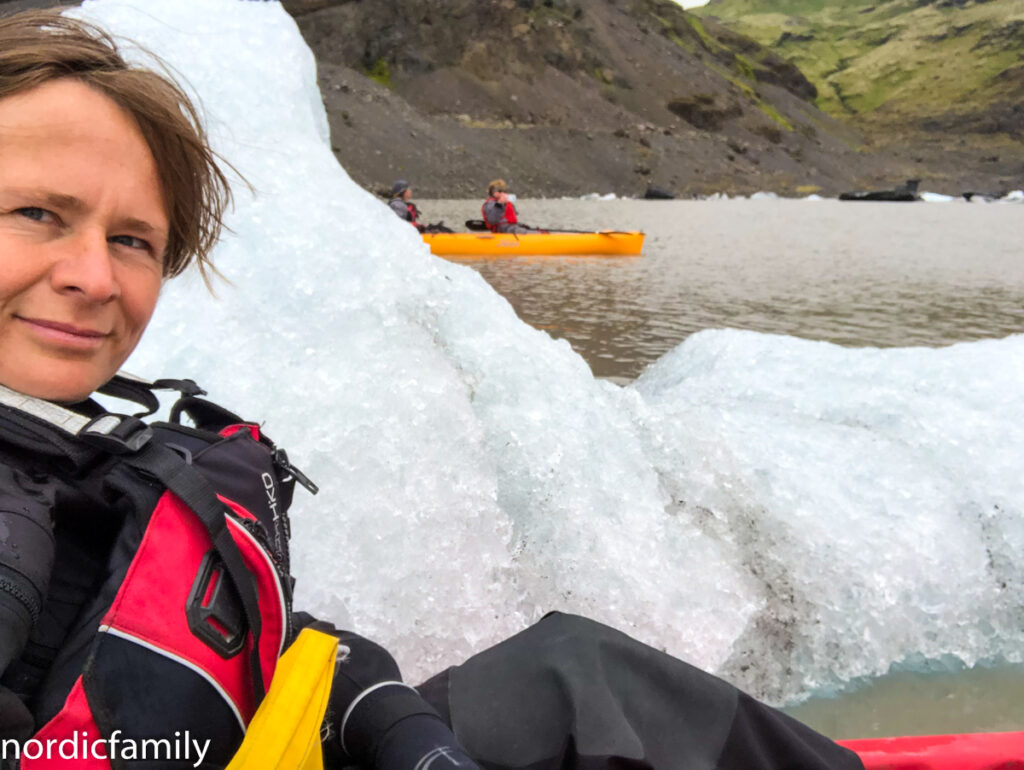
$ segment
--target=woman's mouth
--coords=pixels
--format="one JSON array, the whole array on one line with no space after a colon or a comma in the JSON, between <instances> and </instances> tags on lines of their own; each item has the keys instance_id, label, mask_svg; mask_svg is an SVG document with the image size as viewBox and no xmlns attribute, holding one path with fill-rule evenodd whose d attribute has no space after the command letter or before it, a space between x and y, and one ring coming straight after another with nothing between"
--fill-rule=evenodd
<instances>
[{"instance_id":1,"label":"woman's mouth","mask_svg":"<svg viewBox=\"0 0 1024 770\"><path fill-rule=\"evenodd\" d=\"M71 324L36 318L27 318L18 316L18 319L28 326L35 334L43 340L50 343L82 350L89 350L98 347L109 336L109 332L105 332L92 328L78 326Z\"/></svg>"}]
</instances>

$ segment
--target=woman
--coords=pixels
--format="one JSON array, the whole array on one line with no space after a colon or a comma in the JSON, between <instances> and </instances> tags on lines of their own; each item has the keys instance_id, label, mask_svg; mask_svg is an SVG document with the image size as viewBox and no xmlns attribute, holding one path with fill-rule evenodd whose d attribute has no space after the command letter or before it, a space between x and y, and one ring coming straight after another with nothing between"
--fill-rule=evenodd
<instances>
[{"instance_id":1,"label":"woman","mask_svg":"<svg viewBox=\"0 0 1024 770\"><path fill-rule=\"evenodd\" d=\"M3 737L58 741L90 733L112 739L170 738L178 730L196 739L207 766L226 766L270 680L281 649L309 618L291 616L287 567L287 521L281 510L290 499L293 472L271 442L223 411L194 399L199 391L185 384L182 406L201 430L168 426L153 433L131 417L109 430L87 424L70 434L61 427L77 417L105 419L88 396L112 379L147 327L163 282L196 262L203 269L217 237L228 191L187 97L162 76L128 67L104 33L53 14L27 14L0 21L0 383L6 386L0 488L6 546L0 554L0 662L5 690L0 701ZM346 759L370 765L376 761L410 767L437 745L449 747L435 767L464 759L449 731L413 689L397 684L378 687L349 709L368 686L401 679L390 655L367 641L345 634L348 660L335 683L337 724L347 715ZM147 403L146 389L121 380L121 394ZM46 402L67 405L58 424L47 418ZM171 489L187 507L176 511L163 489ZM116 745L104 744L96 753L117 755ZM226 499L234 515L224 519Z\"/></svg>"},{"instance_id":2,"label":"woman","mask_svg":"<svg viewBox=\"0 0 1024 770\"><path fill-rule=\"evenodd\" d=\"M49 13L0 19L0 514L0 744L8 761L8 739L48 746L86 745L90 767L133 766L146 746L173 741L175 750L158 757L160 767L226 767L274 677L278 657L311 618L290 606L287 509L295 482L316 490L257 427L200 398L202 391L188 379L145 383L115 375L150 322L162 284L195 263L206 275L230 191L185 94L162 76L125 65L112 40L99 30ZM403 684L392 656L369 640L325 626L342 644L322 734L327 766L423 770L450 767L516 767L861 767L853 754L714 678L586 619L552 614L530 629L413 689ZM89 397L98 390L138 402L146 415L155 410L154 386L182 392L166 424L107 413ZM20 767L39 766L26 750Z\"/></svg>"},{"instance_id":3,"label":"woman","mask_svg":"<svg viewBox=\"0 0 1024 770\"><path fill-rule=\"evenodd\" d=\"M409 222L421 232L425 231L425 226L418 221L420 213L417 206L412 201L412 191L407 180L398 180L392 185L391 197L388 203L389 208L393 211L402 219Z\"/></svg>"},{"instance_id":4,"label":"woman","mask_svg":"<svg viewBox=\"0 0 1024 770\"><path fill-rule=\"evenodd\" d=\"M488 184L488 197L483 204L481 210L485 224L493 233L512 233L516 234L535 233L546 233L547 231L528 226L519 222L515 206L508 194L506 182L502 179L496 179Z\"/></svg>"}]
</instances>

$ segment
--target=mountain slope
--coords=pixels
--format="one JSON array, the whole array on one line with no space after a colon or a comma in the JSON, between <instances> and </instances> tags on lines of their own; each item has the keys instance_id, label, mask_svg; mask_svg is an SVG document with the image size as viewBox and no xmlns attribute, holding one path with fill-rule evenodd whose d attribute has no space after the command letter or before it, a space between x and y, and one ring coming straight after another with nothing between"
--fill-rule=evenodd
<instances>
[{"instance_id":1,"label":"mountain slope","mask_svg":"<svg viewBox=\"0 0 1024 770\"><path fill-rule=\"evenodd\" d=\"M1024 0L715 0L697 11L703 17L716 17L740 33L749 35L798 66L818 88L817 106L834 115L854 115L891 125L907 125L921 128L1020 133L1024 127Z\"/></svg>"},{"instance_id":2,"label":"mountain slope","mask_svg":"<svg viewBox=\"0 0 1024 770\"><path fill-rule=\"evenodd\" d=\"M577 194L594 191L636 195L651 183L680 193L747 192L765 188L789 193L842 190L861 179L882 177L885 164L859 151L858 135L813 107L814 88L797 68L761 45L713 21L703 22L670 0L394 0L284 0L317 57L337 154L347 169L366 186L383 186L396 176L415 176L414 184L423 195L477 195L490 177L511 177L520 194Z\"/></svg>"}]
</instances>

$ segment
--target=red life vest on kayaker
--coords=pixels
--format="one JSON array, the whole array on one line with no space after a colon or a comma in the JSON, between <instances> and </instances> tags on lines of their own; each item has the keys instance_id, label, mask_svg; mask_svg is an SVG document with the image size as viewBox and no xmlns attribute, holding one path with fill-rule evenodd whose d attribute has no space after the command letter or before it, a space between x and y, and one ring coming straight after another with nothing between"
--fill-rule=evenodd
<instances>
[{"instance_id":1,"label":"red life vest on kayaker","mask_svg":"<svg viewBox=\"0 0 1024 770\"><path fill-rule=\"evenodd\" d=\"M402 198L396 197L389 201L388 206L402 219L409 222L418 228L422 227L418 221L420 213L415 204L410 201L403 200Z\"/></svg>"},{"instance_id":2,"label":"red life vest on kayaker","mask_svg":"<svg viewBox=\"0 0 1024 770\"><path fill-rule=\"evenodd\" d=\"M409 214L409 221L415 225L419 224L418 223L419 210L414 204L410 202L406 202L407 207Z\"/></svg>"},{"instance_id":3,"label":"red life vest on kayaker","mask_svg":"<svg viewBox=\"0 0 1024 770\"><path fill-rule=\"evenodd\" d=\"M514 225L518 223L516 211L513 203L509 200L504 206L504 216L502 222L495 224L489 222L486 212L487 203L493 202L498 203L496 196L491 196L482 204L481 211L482 217L484 222L491 231L497 233L502 224Z\"/></svg>"},{"instance_id":4,"label":"red life vest on kayaker","mask_svg":"<svg viewBox=\"0 0 1024 770\"><path fill-rule=\"evenodd\" d=\"M201 745L208 747L203 766L227 766L273 677L278 658L291 637L291 594L288 577L288 508L296 478L308 481L288 465L286 456L253 425L200 398L198 387L187 391L171 411L171 422L148 425L137 418L105 413L91 419L38 399L13 400L6 388L0 396L0 426L6 451L17 450L19 440L35 452L34 462L51 455L53 475L76 488L104 490L127 515L113 548L109 576L89 609L101 618L88 648L88 655L59 712L26 743L19 766L25 770L65 768L74 744L76 768L106 770L143 757L138 750L149 741L149 760L168 768L194 766ZM132 381L121 381L119 396L136 387L156 403L154 394ZM39 752L38 747L59 747L64 741L65 753ZM177 424L181 413L189 415L196 426ZM24 402L45 404L45 411L30 409ZM46 681L43 688L63 685Z\"/></svg>"}]
</instances>

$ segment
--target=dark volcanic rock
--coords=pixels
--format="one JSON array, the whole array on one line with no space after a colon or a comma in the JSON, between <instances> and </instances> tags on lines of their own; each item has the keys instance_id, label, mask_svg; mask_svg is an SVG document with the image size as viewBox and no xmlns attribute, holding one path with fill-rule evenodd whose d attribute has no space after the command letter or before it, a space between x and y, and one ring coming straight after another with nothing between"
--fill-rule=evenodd
<instances>
[{"instance_id":1,"label":"dark volcanic rock","mask_svg":"<svg viewBox=\"0 0 1024 770\"><path fill-rule=\"evenodd\" d=\"M654 185L648 185L648 186L644 193L643 198L649 200L663 200L674 199L675 195L668 191Z\"/></svg>"},{"instance_id":2,"label":"dark volcanic rock","mask_svg":"<svg viewBox=\"0 0 1024 770\"><path fill-rule=\"evenodd\" d=\"M861 191L845 192L839 195L839 199L845 201L876 201L899 202L911 202L921 200L917 193L920 182L917 178L906 181L903 185L893 189L883 190Z\"/></svg>"},{"instance_id":3,"label":"dark volcanic rock","mask_svg":"<svg viewBox=\"0 0 1024 770\"><path fill-rule=\"evenodd\" d=\"M716 97L711 94L697 94L697 95L672 99L666 105L669 111L679 116L696 128L706 130L720 130L728 119L737 117L743 112L735 102L722 105L718 104Z\"/></svg>"}]
</instances>

